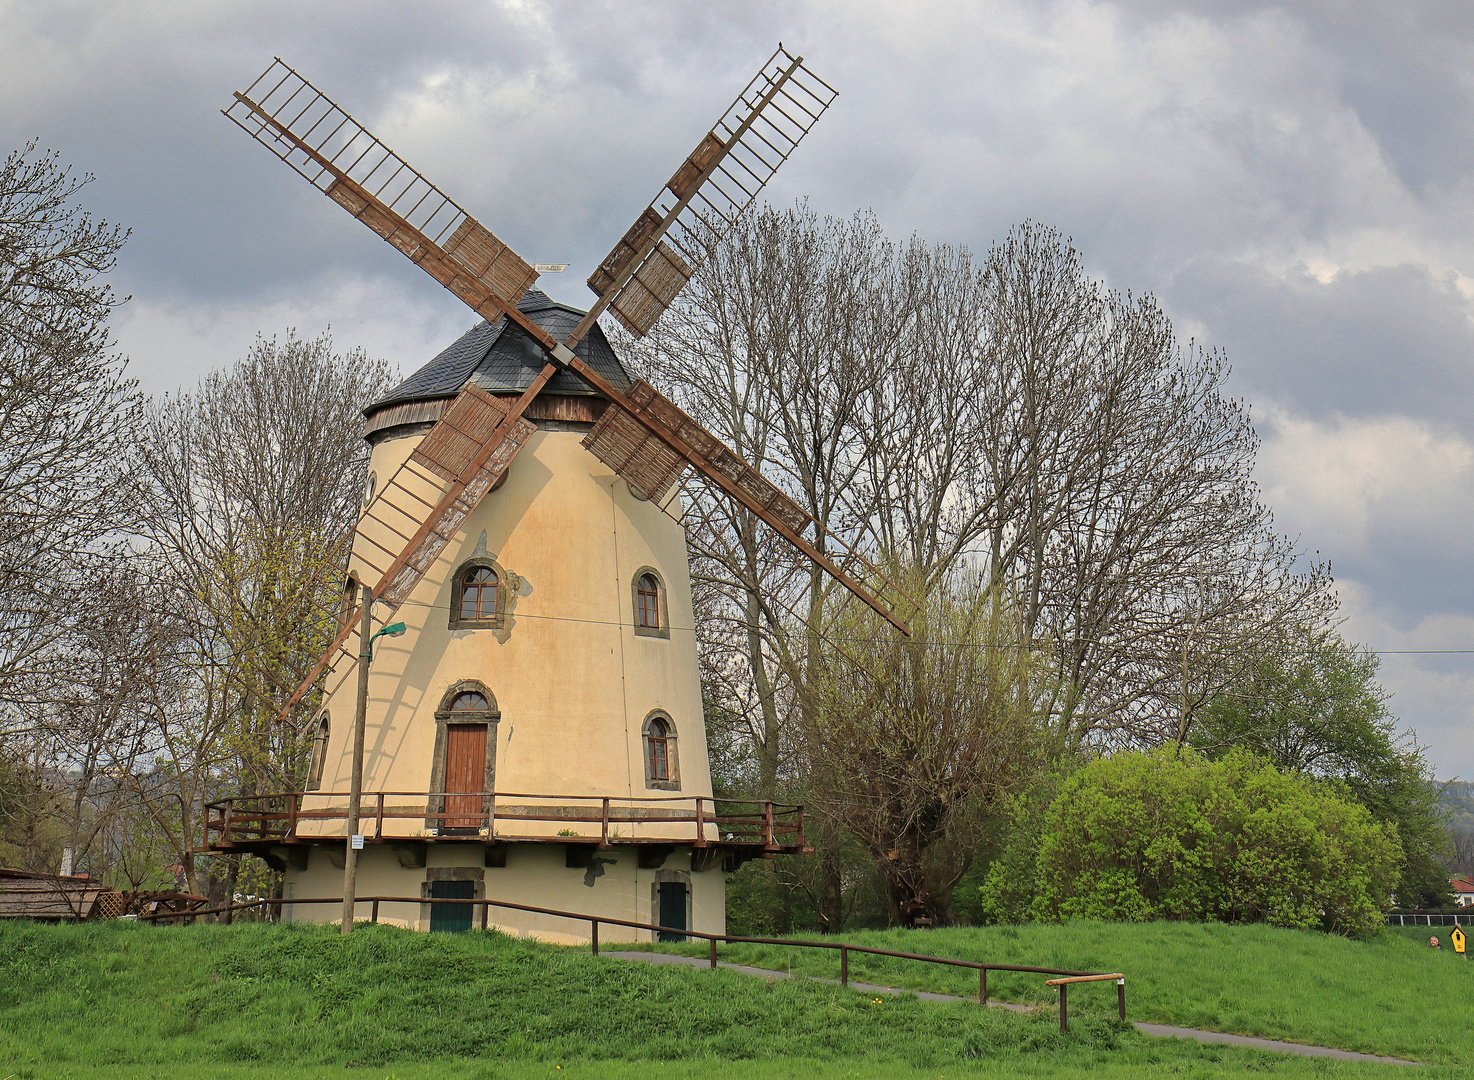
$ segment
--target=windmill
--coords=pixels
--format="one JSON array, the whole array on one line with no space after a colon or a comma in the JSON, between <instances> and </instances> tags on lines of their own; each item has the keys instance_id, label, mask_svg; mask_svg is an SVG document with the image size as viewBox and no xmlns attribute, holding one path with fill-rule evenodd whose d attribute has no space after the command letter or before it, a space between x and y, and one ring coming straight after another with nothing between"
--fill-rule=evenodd
<instances>
[{"instance_id":1,"label":"windmill","mask_svg":"<svg viewBox=\"0 0 1474 1080\"><path fill-rule=\"evenodd\" d=\"M770 528L900 632L910 634L896 607L901 595L754 468L648 383L621 378L622 368L591 362L599 317L608 311L631 333L643 337L833 101L837 93L779 45L588 279L596 302L564 332L549 327L573 313L532 290L538 271L292 68L278 59L223 112L336 203L398 249L486 320L487 333L512 333L536 354L536 374L511 386L459 385L452 399L435 403L407 402L394 413L401 433L418 423L412 451L385 457L382 483L374 471L348 565L359 588L332 644L282 708L283 717L329 676L321 697L331 701L358 665L376 617L387 624L433 576L449 545L465 541L488 495L508 479L510 465L539 435L536 416L548 417L547 388L577 384L589 397L574 410L586 427L578 445L625 483L633 499L667 511L684 476L693 475ZM689 815L681 808L642 806L619 838L610 837L610 797L602 797L596 850L611 850L617 841L683 841L699 867L709 846L740 858L744 842L766 853L803 847L801 826L779 838L772 804L719 818L709 797L697 796ZM326 803L287 795L288 807L258 798L219 805L216 850L276 851L285 863L299 855L290 845L345 835ZM491 851L505 835L536 840L537 809L523 804L521 816L496 807L496 791L453 790L444 766L418 814L438 840L471 833ZM485 579L504 592L513 576L490 561ZM379 793L375 839L386 842L384 799ZM355 774L350 822L357 833L359 780ZM588 839L578 829L563 829L570 850ZM648 591L637 603L656 607L671 601ZM571 821L580 819L565 804L558 809Z\"/></svg>"}]
</instances>

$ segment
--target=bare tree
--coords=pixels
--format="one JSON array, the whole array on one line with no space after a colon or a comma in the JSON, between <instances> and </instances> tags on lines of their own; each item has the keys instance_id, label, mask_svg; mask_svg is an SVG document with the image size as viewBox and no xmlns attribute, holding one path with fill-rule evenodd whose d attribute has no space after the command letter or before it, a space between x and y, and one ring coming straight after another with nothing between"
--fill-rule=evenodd
<instances>
[{"instance_id":1,"label":"bare tree","mask_svg":"<svg viewBox=\"0 0 1474 1080\"><path fill-rule=\"evenodd\" d=\"M227 791L248 794L300 787L310 736L275 719L282 702L320 655L336 629L347 543L359 511L365 450L360 409L387 390L391 375L384 361L370 360L361 349L336 354L329 333L307 341L290 332L284 340L262 339L233 369L208 375L197 391L155 403L144 424L144 529L168 596L169 620L176 629L170 669L160 673L158 733L170 783L152 783L148 796L180 852L199 844L203 804Z\"/></svg>"},{"instance_id":2,"label":"bare tree","mask_svg":"<svg viewBox=\"0 0 1474 1080\"><path fill-rule=\"evenodd\" d=\"M1253 659L1258 641L1280 626L1326 620L1335 606L1323 565L1297 571L1298 551L1274 530L1251 475L1258 443L1246 407L1224 394L1225 362L1217 355L1177 344L1170 321L1153 301L1108 291L1086 275L1079 254L1055 231L1025 224L989 255L986 334L997 384L984 391L1007 407L980 411L992 511L987 530L987 555L995 582L1005 582L1019 598L1027 641L1054 657L1058 674L1047 708L1066 742L1100 738L1150 743L1185 739L1198 712Z\"/></svg>"},{"instance_id":3,"label":"bare tree","mask_svg":"<svg viewBox=\"0 0 1474 1080\"><path fill-rule=\"evenodd\" d=\"M1079 254L1057 232L1028 223L1016 229L979 264L962 248L887 241L872 216L823 221L803 206L754 214L715 252L649 339L623 342L626 352L744 457L759 462L815 520L815 545L833 554L852 549L879 565L893 559L914 568L920 592L962 570L986 569L987 588L1016 605L1020 639L1043 683L1037 705L1059 752L1075 746L1186 740L1201 709L1251 661L1257 641L1283 624L1325 622L1335 607L1325 567L1299 568L1300 553L1275 530L1251 478L1257 441L1245 407L1224 394L1224 359L1176 340L1170 321L1151 298L1113 292L1085 274ZM725 502L693 484L686 493L705 676L718 745L745 742L752 747L758 791L821 790L825 779L814 774L812 693L847 655L857 668L867 642L890 631L854 621L830 581ZM820 905L838 917L837 895Z\"/></svg>"},{"instance_id":4,"label":"bare tree","mask_svg":"<svg viewBox=\"0 0 1474 1080\"><path fill-rule=\"evenodd\" d=\"M1450 833L1453 850L1452 868L1466 876L1474 873L1474 830L1464 826L1455 826Z\"/></svg>"},{"instance_id":5,"label":"bare tree","mask_svg":"<svg viewBox=\"0 0 1474 1080\"><path fill-rule=\"evenodd\" d=\"M67 675L65 638L108 598L95 587L99 570L116 551L115 537L131 523L131 448L142 409L135 384L124 376L125 360L111 352L106 320L118 301L99 277L112 269L127 233L91 218L75 200L92 176L79 176L31 143L0 163L0 707L4 728L26 727L14 706L46 698Z\"/></svg>"}]
</instances>

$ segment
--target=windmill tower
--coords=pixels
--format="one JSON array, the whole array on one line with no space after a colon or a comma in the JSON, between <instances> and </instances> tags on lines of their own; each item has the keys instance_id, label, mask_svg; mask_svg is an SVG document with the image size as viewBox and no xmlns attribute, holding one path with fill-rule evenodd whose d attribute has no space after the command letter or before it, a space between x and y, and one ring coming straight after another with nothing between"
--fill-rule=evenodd
<instances>
[{"instance_id":1,"label":"windmill tower","mask_svg":"<svg viewBox=\"0 0 1474 1080\"><path fill-rule=\"evenodd\" d=\"M637 336L645 333L834 98L835 93L780 46L589 279L597 301L584 313L533 291L534 269L279 59L224 113L467 303L484 320L365 413L371 454L362 515L352 540L347 610L334 643L282 710L283 722L305 715L316 736L308 791L228 799L212 806L211 850L258 852L284 869L289 900L342 896L345 861L361 896L486 899L716 933L725 929L724 875L746 859L804 850L802 807L713 799L706 752L688 565L677 484L688 471L767 524L903 633L889 587L820 530L806 513L650 385L630 379L596 322L606 310ZM469 926L472 907L384 901L378 918L424 929ZM584 938L588 925L544 914L492 908L491 923L559 941ZM330 904L289 903L287 919L336 922L341 913Z\"/></svg>"}]
</instances>

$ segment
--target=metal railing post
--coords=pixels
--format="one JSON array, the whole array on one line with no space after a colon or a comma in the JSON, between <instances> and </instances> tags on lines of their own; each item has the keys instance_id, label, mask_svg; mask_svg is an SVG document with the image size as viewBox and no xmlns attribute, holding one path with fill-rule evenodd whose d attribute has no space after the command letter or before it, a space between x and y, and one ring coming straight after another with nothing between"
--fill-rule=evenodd
<instances>
[{"instance_id":1,"label":"metal railing post","mask_svg":"<svg viewBox=\"0 0 1474 1080\"><path fill-rule=\"evenodd\" d=\"M1126 998L1125 981L1124 978L1117 981L1118 999L1118 1011L1119 1019L1124 1022L1126 1019Z\"/></svg>"},{"instance_id":2,"label":"metal railing post","mask_svg":"<svg viewBox=\"0 0 1474 1080\"><path fill-rule=\"evenodd\" d=\"M480 929L485 932L488 929L490 904L484 901L480 904L481 910Z\"/></svg>"},{"instance_id":3,"label":"metal railing post","mask_svg":"<svg viewBox=\"0 0 1474 1080\"><path fill-rule=\"evenodd\" d=\"M841 985L847 987L849 979L848 974L848 947L842 944L840 947L840 979Z\"/></svg>"},{"instance_id":4,"label":"metal railing post","mask_svg":"<svg viewBox=\"0 0 1474 1080\"><path fill-rule=\"evenodd\" d=\"M371 916L371 923L377 925L379 917L379 901L377 898L372 901Z\"/></svg>"},{"instance_id":5,"label":"metal railing post","mask_svg":"<svg viewBox=\"0 0 1474 1080\"><path fill-rule=\"evenodd\" d=\"M979 966L980 979L979 988L979 1005L986 1005L988 1000L987 973L987 966Z\"/></svg>"},{"instance_id":6,"label":"metal railing post","mask_svg":"<svg viewBox=\"0 0 1474 1080\"><path fill-rule=\"evenodd\" d=\"M709 939L709 965L711 969L717 968L717 939L713 937Z\"/></svg>"},{"instance_id":7,"label":"metal railing post","mask_svg":"<svg viewBox=\"0 0 1474 1080\"><path fill-rule=\"evenodd\" d=\"M608 837L609 829L610 807L610 797L603 797L602 802L602 813L601 836L600 847L605 848L609 847Z\"/></svg>"},{"instance_id":8,"label":"metal railing post","mask_svg":"<svg viewBox=\"0 0 1474 1080\"><path fill-rule=\"evenodd\" d=\"M1063 1033L1067 1032L1067 996L1068 984L1062 982L1058 988L1060 996L1059 1002L1060 1022L1060 1031Z\"/></svg>"},{"instance_id":9,"label":"metal railing post","mask_svg":"<svg viewBox=\"0 0 1474 1080\"><path fill-rule=\"evenodd\" d=\"M599 953L599 920L594 918L591 922L591 953L596 957Z\"/></svg>"}]
</instances>

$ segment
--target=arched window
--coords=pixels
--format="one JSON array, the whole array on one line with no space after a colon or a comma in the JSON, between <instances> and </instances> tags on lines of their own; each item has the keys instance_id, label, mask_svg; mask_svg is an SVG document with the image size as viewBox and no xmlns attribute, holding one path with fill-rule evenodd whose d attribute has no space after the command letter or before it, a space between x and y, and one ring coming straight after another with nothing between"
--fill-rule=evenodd
<instances>
[{"instance_id":1,"label":"arched window","mask_svg":"<svg viewBox=\"0 0 1474 1080\"><path fill-rule=\"evenodd\" d=\"M519 585L519 578L505 570L489 557L479 556L462 564L456 571L450 602L450 629L501 628L505 622L508 591L515 592Z\"/></svg>"},{"instance_id":2,"label":"arched window","mask_svg":"<svg viewBox=\"0 0 1474 1080\"><path fill-rule=\"evenodd\" d=\"M498 578L493 568L482 566L472 568L461 580L460 603L460 617L462 621L492 619L496 617Z\"/></svg>"},{"instance_id":3,"label":"arched window","mask_svg":"<svg viewBox=\"0 0 1474 1080\"><path fill-rule=\"evenodd\" d=\"M655 712L648 717L643 726L644 752L647 788L670 790L679 790L678 761L676 751L676 734L674 724L665 713Z\"/></svg>"},{"instance_id":4,"label":"arched window","mask_svg":"<svg viewBox=\"0 0 1474 1080\"><path fill-rule=\"evenodd\" d=\"M643 567L636 572L632 583L634 626L636 635L669 638L668 613L664 584L658 572L652 567Z\"/></svg>"},{"instance_id":5,"label":"arched window","mask_svg":"<svg viewBox=\"0 0 1474 1080\"><path fill-rule=\"evenodd\" d=\"M659 584L652 574L644 574L637 581L638 625L650 629L661 629Z\"/></svg>"},{"instance_id":6,"label":"arched window","mask_svg":"<svg viewBox=\"0 0 1474 1080\"><path fill-rule=\"evenodd\" d=\"M670 779L669 743L669 728L663 720L655 719L650 723L647 735L649 762L649 774L651 779L665 781Z\"/></svg>"},{"instance_id":7,"label":"arched window","mask_svg":"<svg viewBox=\"0 0 1474 1080\"><path fill-rule=\"evenodd\" d=\"M488 711L490 707L485 694L475 690L468 690L458 693L452 700L448 710L453 713L462 712L483 712Z\"/></svg>"},{"instance_id":8,"label":"arched window","mask_svg":"<svg viewBox=\"0 0 1474 1080\"><path fill-rule=\"evenodd\" d=\"M312 754L306 790L316 790L320 788L325 767L328 740L330 731L329 715L326 711L321 714L314 737Z\"/></svg>"}]
</instances>

